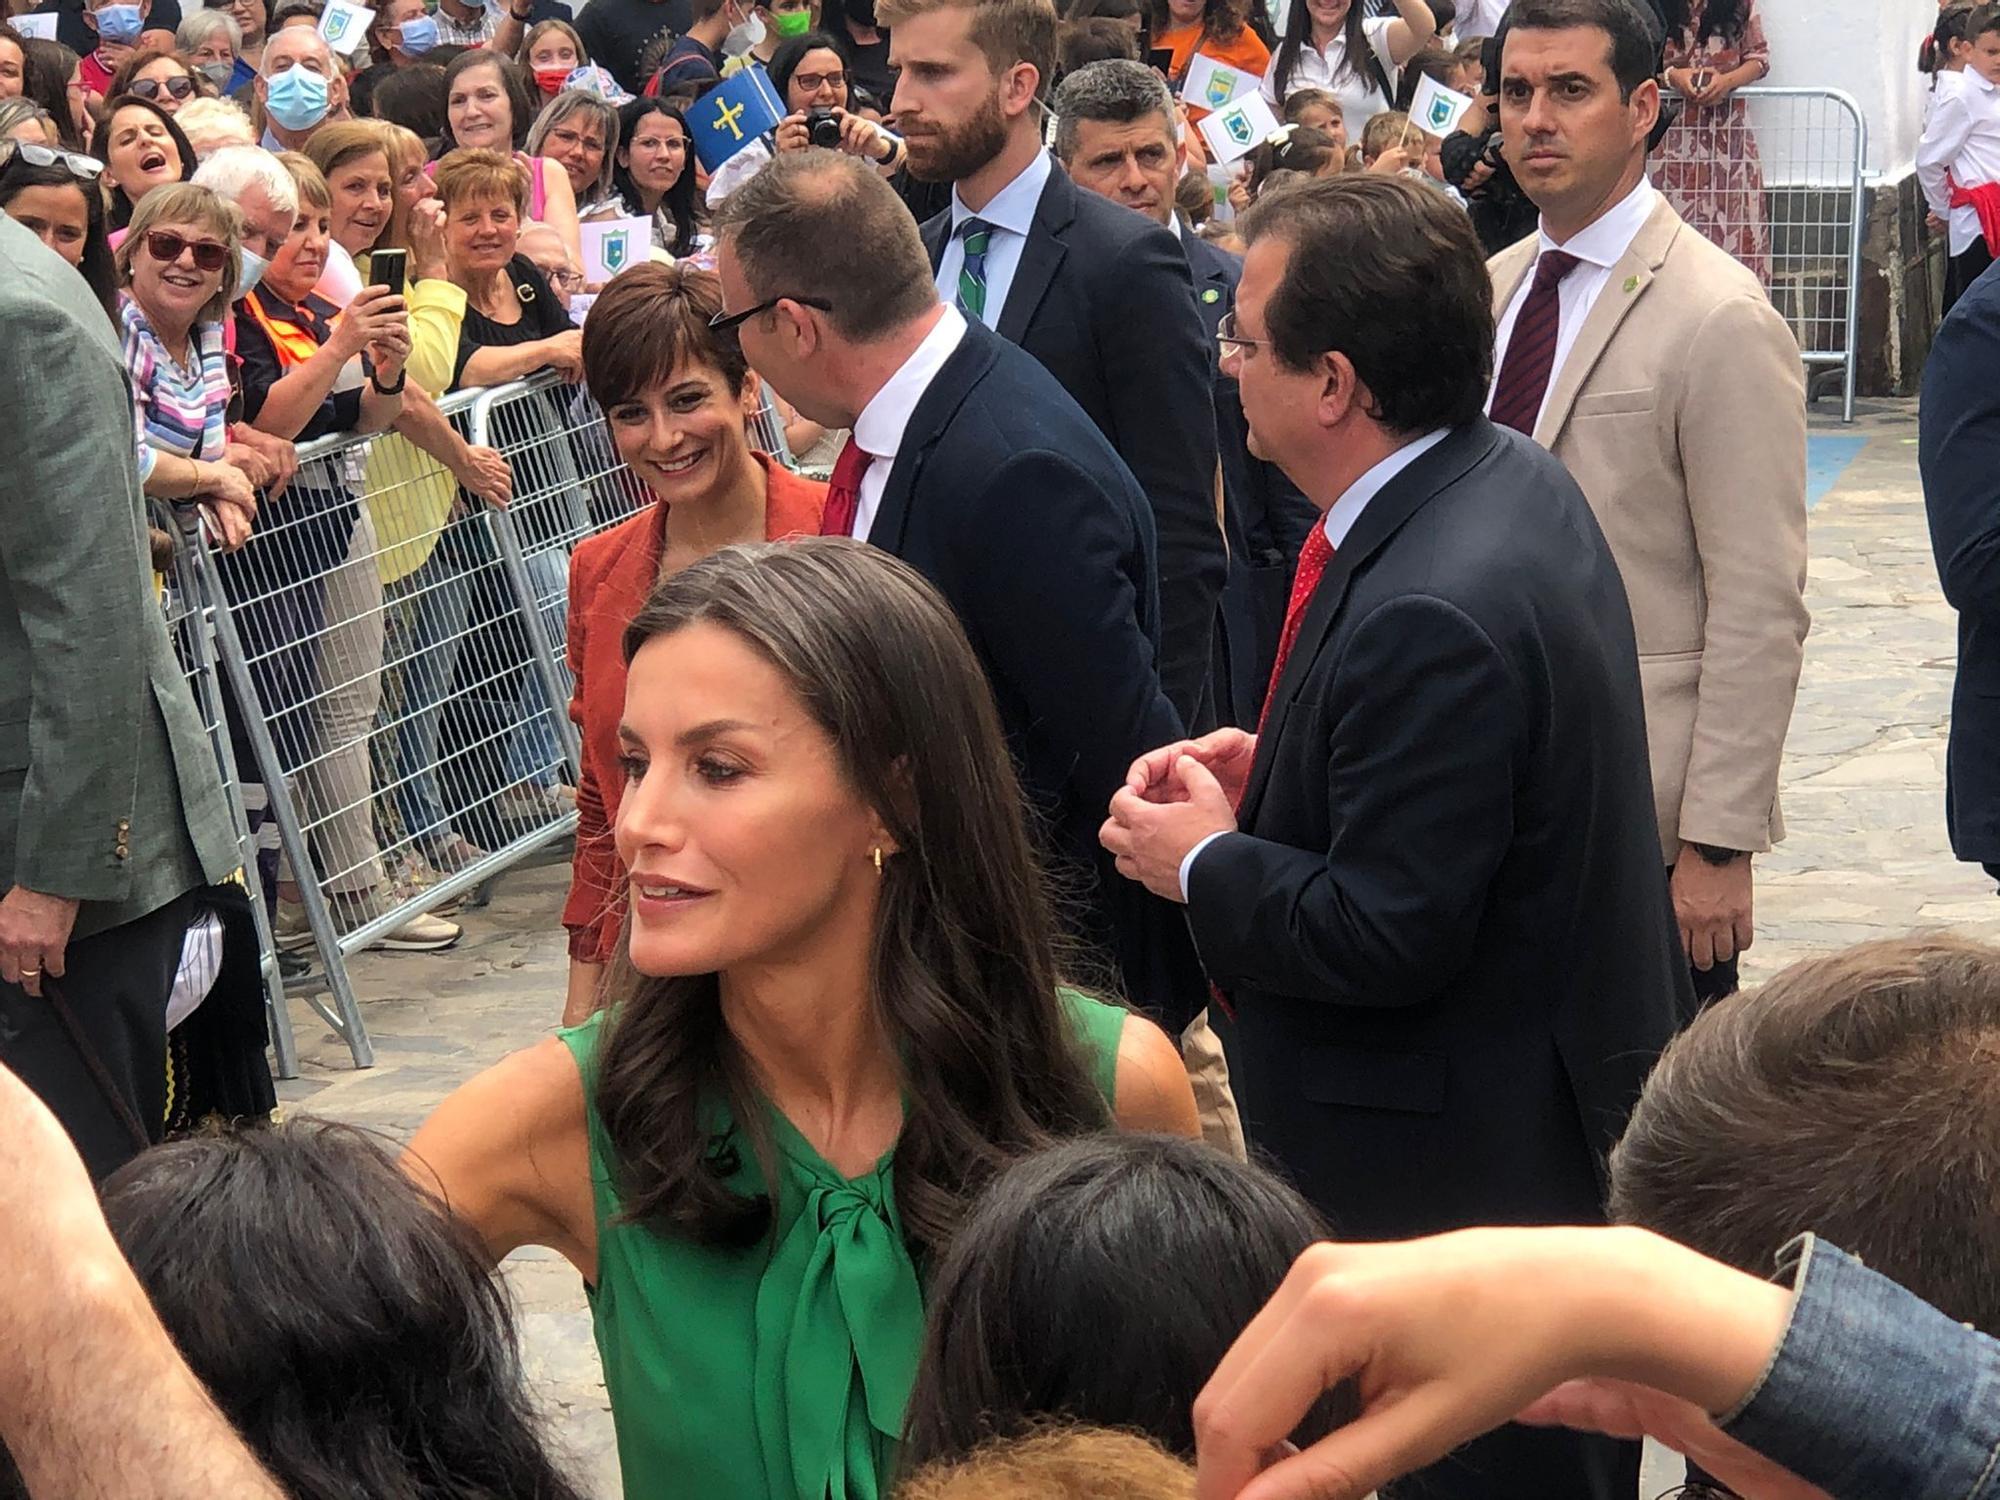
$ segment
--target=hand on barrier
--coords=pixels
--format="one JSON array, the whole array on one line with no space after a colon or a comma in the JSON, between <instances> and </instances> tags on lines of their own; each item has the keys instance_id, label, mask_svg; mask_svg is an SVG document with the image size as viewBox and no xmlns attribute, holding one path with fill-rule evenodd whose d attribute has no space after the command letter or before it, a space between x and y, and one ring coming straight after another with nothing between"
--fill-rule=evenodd
<instances>
[{"instance_id":1,"label":"hand on barrier","mask_svg":"<svg viewBox=\"0 0 2000 1500\"><path fill-rule=\"evenodd\" d=\"M583 374L582 351L582 333L579 328L557 334L542 342L542 352L547 366L562 375L564 379L573 382L581 379Z\"/></svg>"},{"instance_id":2,"label":"hand on barrier","mask_svg":"<svg viewBox=\"0 0 2000 1500\"><path fill-rule=\"evenodd\" d=\"M264 433L244 422L231 427L224 460L243 470L267 499L275 501L283 494L298 467L296 445L291 441Z\"/></svg>"},{"instance_id":3,"label":"hand on barrier","mask_svg":"<svg viewBox=\"0 0 2000 1500\"><path fill-rule=\"evenodd\" d=\"M512 496L512 480L511 469L505 457L491 447L467 444L462 462L454 470L454 477L461 487L487 504L504 510L510 503Z\"/></svg>"},{"instance_id":4,"label":"hand on barrier","mask_svg":"<svg viewBox=\"0 0 2000 1500\"><path fill-rule=\"evenodd\" d=\"M232 552L243 546L250 538L258 507L254 484L244 471L227 462L201 464L202 487L198 492L218 532L224 550Z\"/></svg>"}]
</instances>

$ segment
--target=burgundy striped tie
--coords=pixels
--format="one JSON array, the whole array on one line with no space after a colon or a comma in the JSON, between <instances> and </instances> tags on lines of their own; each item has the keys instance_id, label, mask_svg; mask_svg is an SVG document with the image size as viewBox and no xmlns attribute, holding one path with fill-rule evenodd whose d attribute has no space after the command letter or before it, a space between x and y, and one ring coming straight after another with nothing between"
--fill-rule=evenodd
<instances>
[{"instance_id":1,"label":"burgundy striped tie","mask_svg":"<svg viewBox=\"0 0 2000 1500\"><path fill-rule=\"evenodd\" d=\"M1560 329L1559 283L1581 262L1576 256L1557 250L1542 251L1535 267L1532 286L1513 327L1491 405L1491 421L1532 437L1551 377Z\"/></svg>"}]
</instances>

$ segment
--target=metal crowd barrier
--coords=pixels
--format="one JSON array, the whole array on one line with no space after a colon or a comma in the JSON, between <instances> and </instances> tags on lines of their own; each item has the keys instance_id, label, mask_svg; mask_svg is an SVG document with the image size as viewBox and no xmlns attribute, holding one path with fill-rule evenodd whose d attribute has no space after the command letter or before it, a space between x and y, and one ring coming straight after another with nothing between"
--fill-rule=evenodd
<instances>
[{"instance_id":1,"label":"metal crowd barrier","mask_svg":"<svg viewBox=\"0 0 2000 1500\"><path fill-rule=\"evenodd\" d=\"M279 1071L292 1077L297 1058L284 998L300 995L345 1042L357 1067L372 1064L372 1047L347 971L347 960L373 945L396 946L412 919L455 904L525 857L574 833L578 754L565 658L569 556L577 541L618 524L651 498L616 457L602 414L582 388L548 375L448 397L438 405L467 441L499 450L513 472L513 501L499 510L465 495L439 462L398 434L339 435L299 445L299 471L284 494L263 504L251 540L236 554L219 553L200 531L184 532L165 606L230 787L252 892L276 894L274 918L255 900ZM780 422L767 397L751 437L789 463ZM279 950L316 953L318 965L284 977ZM265 817L264 837L253 837L252 808Z\"/></svg>"},{"instance_id":2,"label":"metal crowd barrier","mask_svg":"<svg viewBox=\"0 0 2000 1500\"><path fill-rule=\"evenodd\" d=\"M1842 389L1843 421L1854 420L1867 143L1867 122L1856 100L1835 89L1755 85L1739 89L1720 107L1687 107L1649 159L1654 182L1692 226L1735 256L1756 273L1797 336L1806 365L1837 368Z\"/></svg>"}]
</instances>

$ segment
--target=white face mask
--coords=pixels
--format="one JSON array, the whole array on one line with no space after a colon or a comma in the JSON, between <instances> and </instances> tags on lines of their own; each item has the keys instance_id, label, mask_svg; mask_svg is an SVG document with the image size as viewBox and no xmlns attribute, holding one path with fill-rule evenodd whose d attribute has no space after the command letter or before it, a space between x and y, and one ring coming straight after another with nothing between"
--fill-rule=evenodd
<instances>
[{"instance_id":1,"label":"white face mask","mask_svg":"<svg viewBox=\"0 0 2000 1500\"><path fill-rule=\"evenodd\" d=\"M238 299L245 298L260 282L272 262L243 245L239 250L241 261L241 282L235 292Z\"/></svg>"},{"instance_id":2,"label":"white face mask","mask_svg":"<svg viewBox=\"0 0 2000 1500\"><path fill-rule=\"evenodd\" d=\"M749 52L764 41L767 33L763 22L753 9L745 21L731 29L724 39L721 49L725 57L739 57Z\"/></svg>"}]
</instances>

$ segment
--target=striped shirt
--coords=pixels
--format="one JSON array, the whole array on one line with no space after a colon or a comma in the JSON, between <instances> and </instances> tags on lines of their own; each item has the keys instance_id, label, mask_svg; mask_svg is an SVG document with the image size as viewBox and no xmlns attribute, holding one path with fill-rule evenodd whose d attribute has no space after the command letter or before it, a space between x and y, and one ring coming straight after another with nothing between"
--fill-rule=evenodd
<instances>
[{"instance_id":1,"label":"striped shirt","mask_svg":"<svg viewBox=\"0 0 2000 1500\"><path fill-rule=\"evenodd\" d=\"M160 453L220 462L226 446L226 415L230 394L221 323L200 324L191 335L192 369L175 361L129 294L121 296L119 310L125 362L132 377L139 472L142 482L148 478Z\"/></svg>"}]
</instances>

